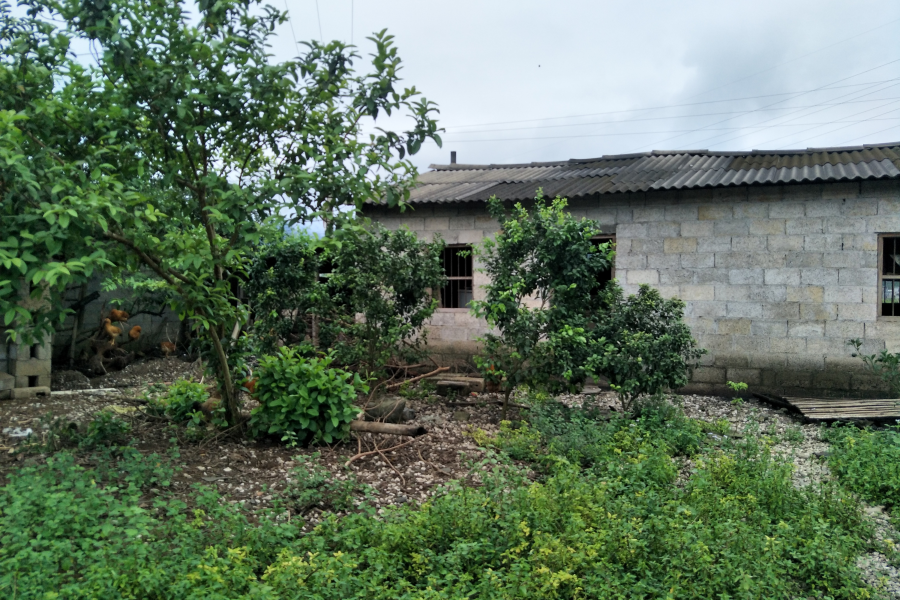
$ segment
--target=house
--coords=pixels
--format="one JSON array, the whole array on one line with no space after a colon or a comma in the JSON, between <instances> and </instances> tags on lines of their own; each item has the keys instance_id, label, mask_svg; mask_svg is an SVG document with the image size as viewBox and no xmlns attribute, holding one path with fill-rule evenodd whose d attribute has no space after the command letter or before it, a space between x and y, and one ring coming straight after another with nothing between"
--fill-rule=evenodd
<instances>
[{"instance_id":1,"label":"house","mask_svg":"<svg viewBox=\"0 0 900 600\"><path fill-rule=\"evenodd\" d=\"M411 209L403 212L375 204L366 205L365 214L391 228L405 226L427 240L438 234L448 243L444 263L449 282L441 292L441 305L428 326L430 346L443 361L464 359L477 350L477 338L486 331L486 324L471 316L465 304L481 297L484 278L470 258L460 253L499 229L486 211L485 200L495 195L503 200L528 202L540 187L547 197L566 196L572 213L597 220L617 248L613 275L629 293L644 283L655 287L666 297L679 297L686 302L685 318L699 344L709 351L693 374L693 390L719 391L726 381L744 381L756 389L785 393L830 392L869 394L882 385L863 370L861 360L852 357L846 340L862 338L864 352L900 351L900 143L852 147L750 152L665 151L543 163L492 165L433 165L410 196Z\"/></svg>"}]
</instances>

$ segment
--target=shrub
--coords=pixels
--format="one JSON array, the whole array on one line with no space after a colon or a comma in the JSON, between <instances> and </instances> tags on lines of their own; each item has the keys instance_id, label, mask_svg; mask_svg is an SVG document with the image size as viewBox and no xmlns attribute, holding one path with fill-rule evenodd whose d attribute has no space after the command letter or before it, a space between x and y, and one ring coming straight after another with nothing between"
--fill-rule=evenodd
<instances>
[{"instance_id":1,"label":"shrub","mask_svg":"<svg viewBox=\"0 0 900 600\"><path fill-rule=\"evenodd\" d=\"M393 360L416 362L421 356L425 338L422 326L435 310L438 302L429 291L439 289L443 281L441 258L442 241L422 242L409 230L390 231L377 223L361 224L348 220L339 223L329 238L319 239L303 234L293 234L282 241L264 247L252 265L247 290L256 317L255 330L264 351L273 350L278 342L293 345L306 341L318 350L333 349L336 364L368 374L377 374Z\"/></svg>"},{"instance_id":2,"label":"shrub","mask_svg":"<svg viewBox=\"0 0 900 600\"><path fill-rule=\"evenodd\" d=\"M846 343L854 348L854 352L850 355L853 357L859 357L863 362L869 371L877 376L888 386L893 398L900 398L900 353L891 353L886 350L882 350L879 354L866 355L862 354L861 347L863 342L859 339L851 339Z\"/></svg>"},{"instance_id":3,"label":"shrub","mask_svg":"<svg viewBox=\"0 0 900 600\"><path fill-rule=\"evenodd\" d=\"M199 405L209 400L209 394L207 390L202 384L183 379L179 379L170 385L163 395L147 395L151 407L178 422L193 420Z\"/></svg>"},{"instance_id":4,"label":"shrub","mask_svg":"<svg viewBox=\"0 0 900 600\"><path fill-rule=\"evenodd\" d=\"M310 457L297 456L292 459L299 464L292 469L288 484L282 495L284 500L294 510L303 513L316 506L324 510L346 511L353 508L355 495L358 491L369 492L369 488L358 484L353 473L348 472L346 479L338 478L327 469L316 462L320 458L317 452Z\"/></svg>"},{"instance_id":5,"label":"shrub","mask_svg":"<svg viewBox=\"0 0 900 600\"><path fill-rule=\"evenodd\" d=\"M594 341L587 368L592 374L607 377L611 388L617 392L624 410L631 411L638 396L656 394L668 389L676 389L688 383L692 363L706 352L698 348L683 318L684 303L677 298L663 299L657 290L645 285L640 286L638 293L625 298L622 290L614 281L602 291L602 303L606 308L593 331Z\"/></svg>"},{"instance_id":6,"label":"shrub","mask_svg":"<svg viewBox=\"0 0 900 600\"><path fill-rule=\"evenodd\" d=\"M350 422L358 416L359 409L352 405L359 395L369 390L359 376L330 366L335 358L330 354L320 357L305 358L295 349L283 347L275 354L260 359L255 390L260 405L251 412L250 429L255 435L266 434L282 435L282 440L292 444L314 442L332 443L347 437Z\"/></svg>"},{"instance_id":7,"label":"shrub","mask_svg":"<svg viewBox=\"0 0 900 600\"><path fill-rule=\"evenodd\" d=\"M500 384L504 392L504 418L510 394L519 385L554 391L580 385L587 377L586 366L593 315L597 306L601 275L610 265L612 251L607 244L596 246L591 238L600 232L597 223L588 219L578 219L566 210L567 200L557 197L548 206L539 190L533 208L529 210L517 203L509 213L495 196L488 201L488 210L502 225L494 240L487 239L477 251L490 281L485 287L486 298L471 304L473 312L498 331L483 336L481 354L475 357L476 365L488 381Z\"/></svg>"},{"instance_id":8,"label":"shrub","mask_svg":"<svg viewBox=\"0 0 900 600\"><path fill-rule=\"evenodd\" d=\"M42 427L41 441L36 444L40 450L54 452L67 448L77 448L81 450L92 450L106 446L118 446L127 443L131 429L131 425L123 420L117 418L107 410L102 410L94 415L92 419L85 424L80 424L59 418L53 419Z\"/></svg>"},{"instance_id":9,"label":"shrub","mask_svg":"<svg viewBox=\"0 0 900 600\"><path fill-rule=\"evenodd\" d=\"M864 499L870 502L887 506L896 514L897 508L900 504L900 427L892 427L880 430L862 429L851 426L829 428L824 430L824 438L832 444L828 459L830 468L849 489L859 494Z\"/></svg>"}]
</instances>

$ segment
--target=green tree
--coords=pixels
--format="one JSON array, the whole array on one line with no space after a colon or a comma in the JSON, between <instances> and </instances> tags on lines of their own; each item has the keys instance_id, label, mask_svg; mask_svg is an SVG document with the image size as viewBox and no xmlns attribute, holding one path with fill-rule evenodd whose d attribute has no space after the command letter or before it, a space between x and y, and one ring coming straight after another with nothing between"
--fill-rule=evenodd
<instances>
[{"instance_id":1,"label":"green tree","mask_svg":"<svg viewBox=\"0 0 900 600\"><path fill-rule=\"evenodd\" d=\"M667 389L676 389L688 384L691 367L706 351L698 348L687 325L683 321L684 303L678 298L663 299L657 290L645 285L640 286L638 293L627 297L615 281L602 290L599 300L604 312L596 319L592 334L592 349L586 368L591 374L605 376L618 395L624 411L633 410L635 400L642 395L653 395Z\"/></svg>"},{"instance_id":2,"label":"green tree","mask_svg":"<svg viewBox=\"0 0 900 600\"><path fill-rule=\"evenodd\" d=\"M539 189L533 208L529 209L517 203L509 213L496 197L487 202L490 213L502 225L495 240L487 239L477 251L491 282L485 286L486 299L472 302L473 312L497 330L482 337L483 352L474 359L485 377L501 384L504 394L504 418L511 392L520 384L557 389L579 385L586 379L595 316L599 313L600 273L609 268L613 253L609 244L595 244L591 238L601 232L596 222L586 219L577 219L566 211L567 201L558 197L548 205Z\"/></svg>"},{"instance_id":3,"label":"green tree","mask_svg":"<svg viewBox=\"0 0 900 600\"><path fill-rule=\"evenodd\" d=\"M329 239L317 239L305 234L293 235L263 248L253 261L246 289L255 318L254 328L264 348L272 349L278 342L285 344L309 343L319 350L333 349L336 363L361 372L367 377L380 377L385 366L395 359L416 361L422 354L425 337L422 328L438 304L430 291L439 289L444 280L441 259L442 241L422 242L409 230L388 231L379 223L346 221L337 226Z\"/></svg>"},{"instance_id":4,"label":"green tree","mask_svg":"<svg viewBox=\"0 0 900 600\"><path fill-rule=\"evenodd\" d=\"M66 315L60 296L66 285L86 279L94 270L151 272L163 281L180 316L193 320L209 338L230 422L237 418L236 394L222 339L245 324L248 312L235 293L253 251L261 242L281 237L285 220L291 225L320 217L329 220L339 207L381 197L394 206L406 199L416 169L408 159L428 138L440 143L433 105L412 88L398 89L401 62L390 36L383 31L372 36L371 72L360 74L353 67L360 57L350 45L309 43L302 57L275 63L267 50L276 27L286 22L286 14L270 6L242 0L145 2L138 0L22 0L28 16L15 18L7 2L0 0L0 187L3 221L0 231L0 311L13 333L35 337L47 332ZM363 132L378 116L407 113L412 124L403 134L381 129L364 137ZM23 294L50 296L43 309L26 310L18 304ZM71 49L76 42L93 56L81 62Z\"/></svg>"}]
</instances>

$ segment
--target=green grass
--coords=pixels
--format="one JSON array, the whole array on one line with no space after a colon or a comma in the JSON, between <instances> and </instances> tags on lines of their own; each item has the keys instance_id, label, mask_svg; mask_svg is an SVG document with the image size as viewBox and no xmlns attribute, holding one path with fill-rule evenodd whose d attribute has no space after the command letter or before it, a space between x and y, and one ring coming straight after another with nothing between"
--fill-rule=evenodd
<instances>
[{"instance_id":1,"label":"green grass","mask_svg":"<svg viewBox=\"0 0 900 600\"><path fill-rule=\"evenodd\" d=\"M865 500L873 504L885 505L891 512L895 519L899 516L898 509L900 505L900 427L891 427L878 430L847 427L833 427L825 430L825 438L832 444L828 461L831 469L849 489L857 493Z\"/></svg>"},{"instance_id":2,"label":"green grass","mask_svg":"<svg viewBox=\"0 0 900 600\"><path fill-rule=\"evenodd\" d=\"M507 424L494 439L481 438L498 451L473 469L475 488L452 482L421 507L399 506L376 520L371 510L325 520L311 533L300 535L298 521L278 520L276 511L251 514L199 486L191 506L165 496L142 508L140 500L149 487L164 490L174 472L165 456L143 457L131 449L112 449L92 461L98 467L82 469L68 452L57 453L47 465L19 469L0 491L0 598L288 598L292 599L585 598L865 598L869 595L854 564L870 533L853 498L836 486L796 489L791 482L791 465L748 437L744 442L707 448L702 425L664 403L644 409L639 419L605 418L598 412L568 409L552 401L533 409L529 424ZM694 467L688 478L678 480L680 462L690 457ZM512 466L506 452L530 463L528 469Z\"/></svg>"}]
</instances>

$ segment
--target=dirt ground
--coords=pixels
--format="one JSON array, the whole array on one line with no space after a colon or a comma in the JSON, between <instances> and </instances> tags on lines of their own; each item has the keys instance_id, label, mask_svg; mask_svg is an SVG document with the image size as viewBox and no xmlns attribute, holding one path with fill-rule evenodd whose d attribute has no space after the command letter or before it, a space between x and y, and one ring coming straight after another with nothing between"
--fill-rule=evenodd
<instances>
[{"instance_id":1,"label":"dirt ground","mask_svg":"<svg viewBox=\"0 0 900 600\"><path fill-rule=\"evenodd\" d=\"M415 418L407 424L422 425L428 433L395 450L390 449L412 438L373 434L354 435L352 440L332 446L286 448L276 440L248 440L212 432L203 440L189 440L186 429L157 416L143 414L141 398L148 384L169 383L180 378L199 378L199 365L173 358L140 360L121 371L91 379L74 370L54 373L52 395L0 402L0 429L30 429L38 436L55 417L73 423L87 423L97 411L109 408L131 423L135 447L143 453L168 453L174 437L179 450L181 470L169 491L188 499L191 495L191 486L197 482L213 486L231 502L247 502L256 507L265 507L289 482L296 457L318 454L316 461L342 480L352 476L361 484L368 484L374 492L368 501L380 508L393 504L424 501L436 486L451 480L470 477L470 463L483 457L483 450L475 444L470 434L479 428L489 434L496 433L501 416L500 395L482 393L452 402L438 396L407 400L407 407L415 411ZM15 447L24 440L11 437L10 432L0 434L0 478L24 462L31 464L46 459L40 454L17 452ZM318 508L304 515L311 525L318 520ZM347 460L361 452L375 452L352 461L348 469L343 468ZM519 413L512 407L508 418L515 419Z\"/></svg>"}]
</instances>

